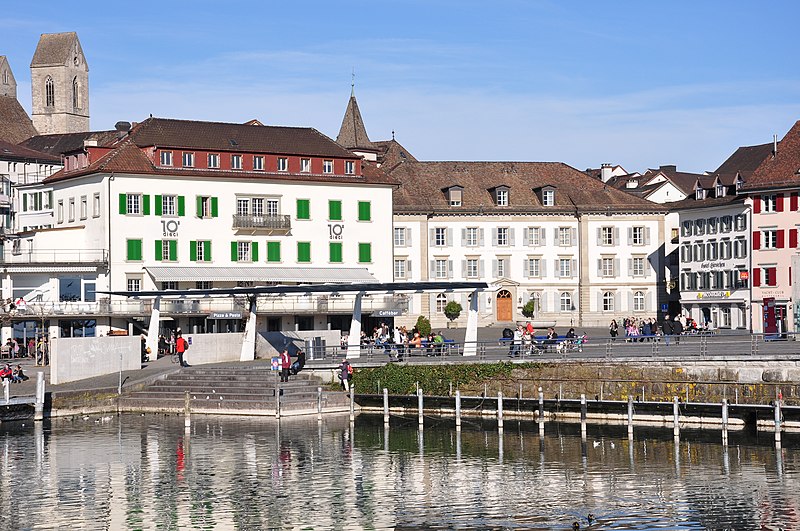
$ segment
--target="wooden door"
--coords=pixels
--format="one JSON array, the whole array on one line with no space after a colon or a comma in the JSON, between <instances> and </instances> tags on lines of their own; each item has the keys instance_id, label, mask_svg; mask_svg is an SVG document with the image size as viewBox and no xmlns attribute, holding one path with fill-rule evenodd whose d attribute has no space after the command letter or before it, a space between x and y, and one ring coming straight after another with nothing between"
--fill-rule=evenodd
<instances>
[{"instance_id":1,"label":"wooden door","mask_svg":"<svg viewBox=\"0 0 800 531\"><path fill-rule=\"evenodd\" d=\"M497 295L496 303L497 321L504 322L513 321L513 301L511 293L506 290L501 290Z\"/></svg>"}]
</instances>

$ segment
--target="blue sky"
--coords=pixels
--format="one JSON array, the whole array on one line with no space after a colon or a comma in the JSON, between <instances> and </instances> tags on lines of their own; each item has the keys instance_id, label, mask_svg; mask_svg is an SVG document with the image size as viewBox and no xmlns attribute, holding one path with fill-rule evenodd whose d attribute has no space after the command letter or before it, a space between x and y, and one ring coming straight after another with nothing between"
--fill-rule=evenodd
<instances>
[{"instance_id":1,"label":"blue sky","mask_svg":"<svg viewBox=\"0 0 800 531\"><path fill-rule=\"evenodd\" d=\"M355 91L372 140L391 138L391 131L417 157L424 160L511 160L562 161L581 169L617 162L630 171L674 163L683 171L713 170L739 146L770 142L774 133L782 136L800 116L800 63L796 38L800 2L685 1L447 1L427 0L251 2L186 1L84 2L78 10L66 10L61 2L28 2L4 1L4 16L0 21L0 55L7 55L19 85L19 100L30 110L29 64L40 33L77 31L90 67L90 109L93 129L111 129L117 120L139 121L149 116L240 122L256 117L266 124L311 126L335 138L349 96L351 73L355 68Z\"/></svg>"}]
</instances>

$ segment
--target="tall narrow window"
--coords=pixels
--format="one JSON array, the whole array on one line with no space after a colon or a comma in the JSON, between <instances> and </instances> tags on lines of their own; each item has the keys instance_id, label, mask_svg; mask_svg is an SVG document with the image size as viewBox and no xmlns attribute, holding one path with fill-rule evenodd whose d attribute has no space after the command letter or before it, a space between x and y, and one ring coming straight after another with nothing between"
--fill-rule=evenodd
<instances>
[{"instance_id":1,"label":"tall narrow window","mask_svg":"<svg viewBox=\"0 0 800 531\"><path fill-rule=\"evenodd\" d=\"M72 81L72 101L74 109L80 109L80 99L79 84L77 78L78 77L74 77Z\"/></svg>"},{"instance_id":2,"label":"tall narrow window","mask_svg":"<svg viewBox=\"0 0 800 531\"><path fill-rule=\"evenodd\" d=\"M52 77L48 76L45 81L45 107L54 107L54 83Z\"/></svg>"}]
</instances>

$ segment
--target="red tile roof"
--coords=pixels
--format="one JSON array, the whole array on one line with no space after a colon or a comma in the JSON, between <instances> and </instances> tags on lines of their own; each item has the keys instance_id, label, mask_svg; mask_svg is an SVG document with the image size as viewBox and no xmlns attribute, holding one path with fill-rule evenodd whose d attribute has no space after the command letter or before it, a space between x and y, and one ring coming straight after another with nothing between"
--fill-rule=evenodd
<instances>
[{"instance_id":1,"label":"red tile roof","mask_svg":"<svg viewBox=\"0 0 800 531\"><path fill-rule=\"evenodd\" d=\"M37 134L37 132L32 123L31 119L15 97L5 96L0 96L0 139L12 143L19 143Z\"/></svg>"},{"instance_id":2,"label":"red tile roof","mask_svg":"<svg viewBox=\"0 0 800 531\"><path fill-rule=\"evenodd\" d=\"M55 156L28 148L17 144L14 144L0 140L0 160L11 160L37 162L61 165L61 157Z\"/></svg>"},{"instance_id":3,"label":"red tile roof","mask_svg":"<svg viewBox=\"0 0 800 531\"><path fill-rule=\"evenodd\" d=\"M778 144L776 156L768 156L758 167L743 186L741 190L749 190L749 191L800 187L800 121L797 121Z\"/></svg>"}]
</instances>

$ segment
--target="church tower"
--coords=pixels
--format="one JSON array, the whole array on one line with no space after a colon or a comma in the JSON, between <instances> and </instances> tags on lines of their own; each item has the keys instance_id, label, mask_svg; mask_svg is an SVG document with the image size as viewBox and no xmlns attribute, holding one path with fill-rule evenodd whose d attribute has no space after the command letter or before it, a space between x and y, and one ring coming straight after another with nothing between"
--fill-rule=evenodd
<instances>
[{"instance_id":1,"label":"church tower","mask_svg":"<svg viewBox=\"0 0 800 531\"><path fill-rule=\"evenodd\" d=\"M89 131L89 111L88 68L82 48L75 32L42 34L31 63L32 117L34 126L40 134L72 133Z\"/></svg>"},{"instance_id":2,"label":"church tower","mask_svg":"<svg viewBox=\"0 0 800 531\"><path fill-rule=\"evenodd\" d=\"M0 56L0 96L10 97L16 99L17 95L17 85L6 56Z\"/></svg>"},{"instance_id":3,"label":"church tower","mask_svg":"<svg viewBox=\"0 0 800 531\"><path fill-rule=\"evenodd\" d=\"M380 150L374 143L370 141L354 94L354 88L351 86L351 94L336 141L341 145L368 160L375 161Z\"/></svg>"}]
</instances>

